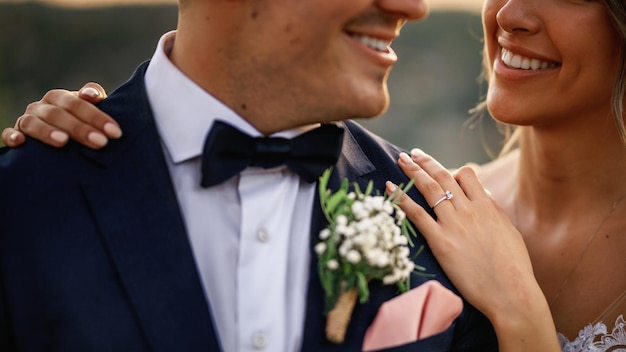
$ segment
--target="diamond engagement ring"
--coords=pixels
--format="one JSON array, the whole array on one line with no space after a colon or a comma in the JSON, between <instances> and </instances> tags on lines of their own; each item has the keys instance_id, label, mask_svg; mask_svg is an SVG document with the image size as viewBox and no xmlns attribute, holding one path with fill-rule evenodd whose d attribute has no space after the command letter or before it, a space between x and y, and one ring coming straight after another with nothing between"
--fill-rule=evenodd
<instances>
[{"instance_id":1,"label":"diamond engagement ring","mask_svg":"<svg viewBox=\"0 0 626 352\"><path fill-rule=\"evenodd\" d=\"M453 198L453 194L451 191L447 190L446 190L444 195L439 199L436 201L432 207L433 209L441 203L446 200L450 200Z\"/></svg>"}]
</instances>

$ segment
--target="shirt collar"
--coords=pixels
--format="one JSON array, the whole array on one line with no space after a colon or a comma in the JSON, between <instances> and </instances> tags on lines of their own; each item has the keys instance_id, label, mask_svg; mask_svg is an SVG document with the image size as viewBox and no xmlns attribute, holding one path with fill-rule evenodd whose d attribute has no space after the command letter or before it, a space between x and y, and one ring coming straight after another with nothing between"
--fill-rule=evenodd
<instances>
[{"instance_id":1,"label":"shirt collar","mask_svg":"<svg viewBox=\"0 0 626 352\"><path fill-rule=\"evenodd\" d=\"M145 76L147 94L161 138L173 162L178 163L201 155L206 134L216 119L224 121L252 136L261 136L261 133L235 112L196 84L175 67L168 57L172 49L176 34L174 30L163 35L160 39ZM291 138L319 125L313 125L297 129L281 132L274 135Z\"/></svg>"}]
</instances>

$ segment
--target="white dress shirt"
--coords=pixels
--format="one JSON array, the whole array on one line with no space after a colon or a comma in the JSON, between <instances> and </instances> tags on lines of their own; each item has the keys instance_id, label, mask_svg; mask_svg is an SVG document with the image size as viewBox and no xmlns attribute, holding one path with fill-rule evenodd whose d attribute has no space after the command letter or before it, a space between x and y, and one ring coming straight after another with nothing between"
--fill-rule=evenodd
<instances>
[{"instance_id":1,"label":"white dress shirt","mask_svg":"<svg viewBox=\"0 0 626 352\"><path fill-rule=\"evenodd\" d=\"M310 224L315 185L307 183L284 167L270 169L250 168L221 184L206 189L200 187L200 159L205 137L215 119L222 120L253 136L261 136L258 131L233 111L198 86L175 67L168 58L175 38L175 31L162 36L145 76L148 96L158 128L200 276L223 351L297 351L301 348L309 272ZM282 132L276 135L291 138L317 126L309 126L301 129Z\"/></svg>"}]
</instances>

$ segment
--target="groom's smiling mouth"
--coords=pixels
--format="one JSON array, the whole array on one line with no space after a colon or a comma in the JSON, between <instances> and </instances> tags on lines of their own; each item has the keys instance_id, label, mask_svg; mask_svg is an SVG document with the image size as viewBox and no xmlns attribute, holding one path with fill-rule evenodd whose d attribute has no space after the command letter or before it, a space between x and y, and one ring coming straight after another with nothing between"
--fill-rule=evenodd
<instances>
[{"instance_id":1,"label":"groom's smiling mouth","mask_svg":"<svg viewBox=\"0 0 626 352\"><path fill-rule=\"evenodd\" d=\"M370 48L375 50L379 52L389 53L392 40L387 40L373 37L368 35L360 34L350 34L351 37L354 38Z\"/></svg>"}]
</instances>

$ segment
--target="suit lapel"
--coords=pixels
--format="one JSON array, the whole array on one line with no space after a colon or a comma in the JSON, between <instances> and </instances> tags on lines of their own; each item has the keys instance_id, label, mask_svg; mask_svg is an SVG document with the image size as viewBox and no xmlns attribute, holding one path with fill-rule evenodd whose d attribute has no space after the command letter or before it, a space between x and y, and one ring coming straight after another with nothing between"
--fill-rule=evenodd
<instances>
[{"instance_id":1,"label":"suit lapel","mask_svg":"<svg viewBox=\"0 0 626 352\"><path fill-rule=\"evenodd\" d=\"M102 234L102 239L109 251L112 263L119 273L120 281L126 292L148 341L155 351L217 351L219 345L212 325L210 313L200 282L175 193L173 189L157 133L143 88L143 72L144 66L136 77L111 96L115 106L123 106L120 111L109 111L122 125L125 135L120 141L112 141L104 152L86 150L85 154L103 167L99 171L86 176L82 184L88 203ZM107 112L108 104L103 104L102 108Z\"/></svg>"}]
</instances>

